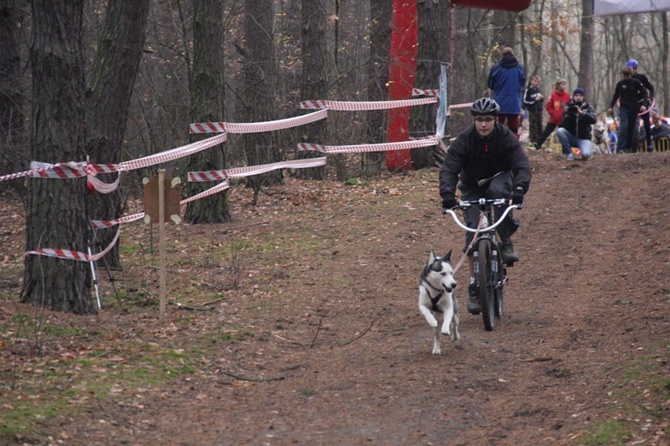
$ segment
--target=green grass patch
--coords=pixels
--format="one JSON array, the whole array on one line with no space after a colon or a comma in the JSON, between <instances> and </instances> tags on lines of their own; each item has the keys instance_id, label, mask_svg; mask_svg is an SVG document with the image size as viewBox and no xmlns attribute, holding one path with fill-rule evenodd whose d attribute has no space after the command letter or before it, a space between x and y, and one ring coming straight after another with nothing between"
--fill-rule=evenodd
<instances>
[{"instance_id":1,"label":"green grass patch","mask_svg":"<svg viewBox=\"0 0 670 446\"><path fill-rule=\"evenodd\" d=\"M597 425L594 430L594 431L584 436L580 444L587 446L596 446L600 445L615 446L625 446L628 440L632 438L628 431L628 427L619 421L615 420L610 421L606 421Z\"/></svg>"}]
</instances>

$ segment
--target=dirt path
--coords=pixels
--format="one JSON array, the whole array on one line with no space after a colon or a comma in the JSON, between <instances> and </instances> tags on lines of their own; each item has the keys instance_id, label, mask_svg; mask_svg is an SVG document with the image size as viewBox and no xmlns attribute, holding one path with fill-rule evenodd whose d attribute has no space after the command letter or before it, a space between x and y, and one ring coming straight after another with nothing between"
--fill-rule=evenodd
<instances>
[{"instance_id":1,"label":"dirt path","mask_svg":"<svg viewBox=\"0 0 670 446\"><path fill-rule=\"evenodd\" d=\"M263 240L263 249L245 252L245 274L238 292L229 291L214 313L173 312L168 330L139 314L122 315L111 310L85 322L137 342L162 345L190 352L195 373L179 380L136 388L120 382L112 399L84 405L85 417L43 429L50 433L67 432L64 444L135 445L498 445L667 444L670 403L670 321L667 308L670 301L670 154L603 156L584 163L570 163L544 154L533 157L534 178L525 209L518 213L523 226L514 240L522 261L510 270L510 283L505 290L506 316L494 332L484 332L481 318L465 313L466 267L458 272L462 340L457 346L445 341L442 356L432 356L432 332L416 309L418 273L431 248L441 254L452 248L458 260L464 236L438 212L437 170L416 172L353 188L327 182L316 191L307 191L303 183L292 181L265 207L244 212L245 227L224 233L227 241ZM225 243L209 229L184 226L177 230L184 243ZM170 277L182 285L191 280L187 266ZM221 280L222 265L212 265L210 281ZM601 443L595 435L604 430L610 435Z\"/></svg>"}]
</instances>

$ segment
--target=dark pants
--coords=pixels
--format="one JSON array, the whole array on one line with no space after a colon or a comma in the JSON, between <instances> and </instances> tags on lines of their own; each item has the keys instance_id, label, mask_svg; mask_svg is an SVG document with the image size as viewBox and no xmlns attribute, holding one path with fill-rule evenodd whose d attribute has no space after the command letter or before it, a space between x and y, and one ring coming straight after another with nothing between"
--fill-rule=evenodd
<instances>
[{"instance_id":1,"label":"dark pants","mask_svg":"<svg viewBox=\"0 0 670 446\"><path fill-rule=\"evenodd\" d=\"M652 147L651 131L650 114L648 110L647 112L646 112L640 116L642 119L645 131L646 147L648 151L650 147Z\"/></svg>"},{"instance_id":2,"label":"dark pants","mask_svg":"<svg viewBox=\"0 0 670 446\"><path fill-rule=\"evenodd\" d=\"M538 148L544 143L555 129L558 128L558 124L548 123L547 124L539 138L537 145Z\"/></svg>"},{"instance_id":3,"label":"dark pants","mask_svg":"<svg viewBox=\"0 0 670 446\"><path fill-rule=\"evenodd\" d=\"M618 151L633 153L637 152L637 140L638 118L638 110L625 107L620 107L620 112L619 114L620 122Z\"/></svg>"},{"instance_id":4,"label":"dark pants","mask_svg":"<svg viewBox=\"0 0 670 446\"><path fill-rule=\"evenodd\" d=\"M476 200L482 198L506 198L510 197L513 187L514 177L511 171L506 171L495 177L483 186L469 187L461 183L458 188L461 190L461 200L466 201ZM515 233L518 227L518 222L512 218L512 212L510 212L505 219L496 229L499 236L502 240L507 240ZM477 228L479 222L480 208L478 205L470 207L464 211L464 216L466 224L472 228ZM507 207L506 205L496 209L495 214L496 221ZM469 232L466 235L466 250L472 241L474 234ZM490 225L495 222L489 222Z\"/></svg>"},{"instance_id":5,"label":"dark pants","mask_svg":"<svg viewBox=\"0 0 670 446\"><path fill-rule=\"evenodd\" d=\"M542 110L528 112L529 126L529 141L534 144L539 145L540 137L542 133Z\"/></svg>"}]
</instances>

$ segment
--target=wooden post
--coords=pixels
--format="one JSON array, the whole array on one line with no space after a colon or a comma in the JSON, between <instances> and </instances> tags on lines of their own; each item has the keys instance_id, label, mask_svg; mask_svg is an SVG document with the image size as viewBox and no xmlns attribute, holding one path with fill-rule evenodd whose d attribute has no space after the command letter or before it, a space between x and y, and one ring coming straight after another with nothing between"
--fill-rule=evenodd
<instances>
[{"instance_id":1,"label":"wooden post","mask_svg":"<svg viewBox=\"0 0 670 446\"><path fill-rule=\"evenodd\" d=\"M165 240L165 187L164 183L165 173L165 169L158 169L158 198L159 242L159 250L160 254L159 271L160 319L161 323L166 321L166 263Z\"/></svg>"}]
</instances>

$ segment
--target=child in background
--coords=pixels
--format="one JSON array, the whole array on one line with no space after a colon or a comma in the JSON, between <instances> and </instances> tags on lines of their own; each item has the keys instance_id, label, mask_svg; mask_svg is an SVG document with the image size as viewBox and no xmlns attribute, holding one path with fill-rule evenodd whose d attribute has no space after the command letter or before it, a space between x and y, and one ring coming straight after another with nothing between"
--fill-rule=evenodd
<instances>
[{"instance_id":1,"label":"child in background","mask_svg":"<svg viewBox=\"0 0 670 446\"><path fill-rule=\"evenodd\" d=\"M564 109L566 104L570 101L571 97L570 93L566 92L567 82L565 79L558 79L555 84L555 89L550 96L545 106L545 108L549 114L548 122L537 143L537 149L540 149L542 145L557 127L558 128L561 123Z\"/></svg>"},{"instance_id":2,"label":"child in background","mask_svg":"<svg viewBox=\"0 0 670 446\"><path fill-rule=\"evenodd\" d=\"M527 111L528 115L529 129L529 148L535 149L541 144L538 144L542 131L542 124L543 102L544 98L539 87L541 80L539 76L536 75L531 77L528 87L524 91L522 100L523 104L523 108Z\"/></svg>"}]
</instances>

